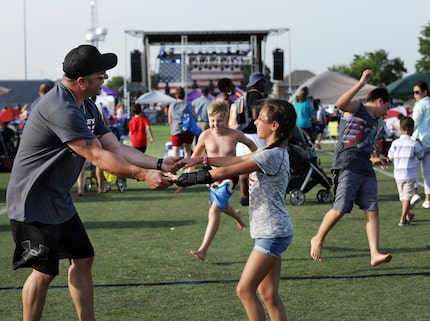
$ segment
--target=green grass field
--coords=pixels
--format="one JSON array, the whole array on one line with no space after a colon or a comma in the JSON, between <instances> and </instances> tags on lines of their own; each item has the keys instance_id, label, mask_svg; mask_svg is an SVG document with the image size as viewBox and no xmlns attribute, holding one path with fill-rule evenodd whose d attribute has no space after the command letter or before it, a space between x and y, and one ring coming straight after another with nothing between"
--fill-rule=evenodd
<instances>
[{"instance_id":1,"label":"green grass field","mask_svg":"<svg viewBox=\"0 0 430 321\"><path fill-rule=\"evenodd\" d=\"M195 186L186 189L177 196L173 195L174 187L164 191L152 191L141 182L127 180L126 192L120 194L116 189L100 196L94 189L82 197L75 197L75 203L95 247L96 255L93 269L96 315L98 320L152 320L223 321L246 320L246 315L235 293L235 287L253 244L248 231L240 231L231 218L223 215L220 229L209 251L207 261L201 262L190 256L189 251L199 246L207 223L208 193L205 186ZM416 218L413 226L400 228L397 224L400 216L400 205L393 177L378 173L381 225L381 251L389 251L394 255L391 263L371 268L363 212L355 207L352 213L341 220L330 233L325 242L323 263L316 263L309 256L309 242L330 205L318 203L315 198L318 186L308 192L304 206L293 207L286 200L295 228L294 241L283 256L282 276L280 291L290 320L388 320L392 321L419 320L430 320L429 294L430 290L430 250L425 247L429 244L430 212L417 205L415 210ZM0 184L0 321L15 321L21 319L21 287L29 272L28 268L13 272L11 266L13 244L5 211L5 194L9 173L0 173ZM60 275L55 279L49 292L42 320L77 320L67 287L67 261L61 261ZM148 147L148 154L162 158L165 142L169 140L168 126L152 126L156 144ZM323 166L328 173L332 157L328 152L334 145L324 144L324 152L318 152ZM239 194L237 190L231 201L234 206L239 205ZM241 209L247 220L247 207ZM76 196L76 186L72 192Z\"/></svg>"}]
</instances>

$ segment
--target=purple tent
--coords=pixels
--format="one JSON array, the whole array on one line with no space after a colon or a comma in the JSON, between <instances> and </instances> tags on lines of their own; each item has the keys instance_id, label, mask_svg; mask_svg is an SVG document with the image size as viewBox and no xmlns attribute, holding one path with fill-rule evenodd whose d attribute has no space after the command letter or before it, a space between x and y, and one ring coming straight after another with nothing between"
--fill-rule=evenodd
<instances>
[{"instance_id":1,"label":"purple tent","mask_svg":"<svg viewBox=\"0 0 430 321\"><path fill-rule=\"evenodd\" d=\"M196 89L192 90L188 92L187 93L187 101L190 102L196 99L201 96L201 90L199 89Z\"/></svg>"},{"instance_id":2,"label":"purple tent","mask_svg":"<svg viewBox=\"0 0 430 321\"><path fill-rule=\"evenodd\" d=\"M101 93L100 95L105 96L113 96L118 97L119 95L119 93L111 89L104 86L102 86Z\"/></svg>"}]
</instances>

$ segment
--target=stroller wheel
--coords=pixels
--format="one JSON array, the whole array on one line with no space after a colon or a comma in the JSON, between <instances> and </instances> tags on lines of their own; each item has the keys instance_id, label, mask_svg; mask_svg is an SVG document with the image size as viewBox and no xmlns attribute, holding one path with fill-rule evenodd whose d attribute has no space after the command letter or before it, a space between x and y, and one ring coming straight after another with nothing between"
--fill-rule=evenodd
<instances>
[{"instance_id":1,"label":"stroller wheel","mask_svg":"<svg viewBox=\"0 0 430 321\"><path fill-rule=\"evenodd\" d=\"M333 193L329 190L319 190L317 194L317 200L320 202L327 204L327 203L331 203L333 200Z\"/></svg>"},{"instance_id":2,"label":"stroller wheel","mask_svg":"<svg viewBox=\"0 0 430 321\"><path fill-rule=\"evenodd\" d=\"M89 192L90 191L92 186L92 182L90 177L87 177L85 180L85 185L84 187L86 192Z\"/></svg>"},{"instance_id":3,"label":"stroller wheel","mask_svg":"<svg viewBox=\"0 0 430 321\"><path fill-rule=\"evenodd\" d=\"M125 178L119 177L118 177L117 182L118 190L121 194L122 193L125 191L126 183L126 182Z\"/></svg>"},{"instance_id":4,"label":"stroller wheel","mask_svg":"<svg viewBox=\"0 0 430 321\"><path fill-rule=\"evenodd\" d=\"M290 201L291 205L296 206L300 206L304 204L305 200L305 193L298 189L295 189L290 192Z\"/></svg>"}]
</instances>

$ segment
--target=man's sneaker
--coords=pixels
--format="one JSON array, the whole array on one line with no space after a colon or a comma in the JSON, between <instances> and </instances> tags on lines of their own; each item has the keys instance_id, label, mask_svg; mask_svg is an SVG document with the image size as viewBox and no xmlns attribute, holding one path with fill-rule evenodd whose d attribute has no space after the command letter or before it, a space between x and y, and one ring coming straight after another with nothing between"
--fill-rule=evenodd
<instances>
[{"instance_id":1,"label":"man's sneaker","mask_svg":"<svg viewBox=\"0 0 430 321\"><path fill-rule=\"evenodd\" d=\"M412 209L416 203L417 204L421 199L420 196L418 194L414 194L411 199L410 203L410 207L408 208Z\"/></svg>"},{"instance_id":2,"label":"man's sneaker","mask_svg":"<svg viewBox=\"0 0 430 321\"><path fill-rule=\"evenodd\" d=\"M422 203L422 207L425 208L430 208L430 201L425 201Z\"/></svg>"}]
</instances>

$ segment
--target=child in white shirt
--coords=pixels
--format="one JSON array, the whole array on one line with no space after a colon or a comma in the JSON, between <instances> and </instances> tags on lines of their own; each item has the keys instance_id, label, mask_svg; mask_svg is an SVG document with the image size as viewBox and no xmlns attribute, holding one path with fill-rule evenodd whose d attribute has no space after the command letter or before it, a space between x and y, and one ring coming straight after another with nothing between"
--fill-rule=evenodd
<instances>
[{"instance_id":1,"label":"child in white shirt","mask_svg":"<svg viewBox=\"0 0 430 321\"><path fill-rule=\"evenodd\" d=\"M410 211L410 202L413 195L416 183L419 160L423 158L424 154L423 149L419 141L411 137L414 130L414 120L410 117L404 117L400 119L400 130L401 136L397 139L393 141L388 153L388 158L394 162L394 176L396 181L399 194L399 198L402 204L402 212L399 224L399 226L406 226L411 224L414 216Z\"/></svg>"}]
</instances>

